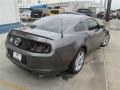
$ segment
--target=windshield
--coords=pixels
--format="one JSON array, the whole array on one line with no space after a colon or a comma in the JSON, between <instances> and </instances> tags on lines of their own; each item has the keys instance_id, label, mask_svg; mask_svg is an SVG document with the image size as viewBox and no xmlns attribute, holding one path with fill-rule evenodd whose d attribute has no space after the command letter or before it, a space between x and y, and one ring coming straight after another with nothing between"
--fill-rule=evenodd
<instances>
[{"instance_id":1,"label":"windshield","mask_svg":"<svg viewBox=\"0 0 120 90\"><path fill-rule=\"evenodd\" d=\"M36 28L42 30L50 31L53 32L60 33L61 29L64 31L71 26L76 22L79 21L71 18L65 17L60 17L56 15L57 16L54 16L42 18L41 19L36 21L28 27L32 28Z\"/></svg>"}]
</instances>

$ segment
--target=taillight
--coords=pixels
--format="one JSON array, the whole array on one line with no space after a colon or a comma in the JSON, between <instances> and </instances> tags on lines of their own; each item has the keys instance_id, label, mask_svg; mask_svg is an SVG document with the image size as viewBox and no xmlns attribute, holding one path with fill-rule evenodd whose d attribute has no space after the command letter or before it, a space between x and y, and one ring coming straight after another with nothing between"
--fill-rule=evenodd
<instances>
[{"instance_id":1,"label":"taillight","mask_svg":"<svg viewBox=\"0 0 120 90\"><path fill-rule=\"evenodd\" d=\"M11 42L9 43L13 42L13 38L12 35L11 37L9 33L7 36L6 42Z\"/></svg>"},{"instance_id":2,"label":"taillight","mask_svg":"<svg viewBox=\"0 0 120 90\"><path fill-rule=\"evenodd\" d=\"M50 53L51 51L51 45L46 43L39 42L35 42L30 50L31 52L38 53Z\"/></svg>"},{"instance_id":3,"label":"taillight","mask_svg":"<svg viewBox=\"0 0 120 90\"><path fill-rule=\"evenodd\" d=\"M25 50L35 53L50 53L52 48L51 46L52 45L47 43L41 42L30 40L23 38L20 37L20 38L17 37L9 34L7 37L6 43L7 42L13 45L14 46L19 48ZM16 40L17 40L20 39L20 41L18 45L16 44Z\"/></svg>"},{"instance_id":4,"label":"taillight","mask_svg":"<svg viewBox=\"0 0 120 90\"><path fill-rule=\"evenodd\" d=\"M11 41L12 43L14 39L11 35L9 38L10 43Z\"/></svg>"}]
</instances>

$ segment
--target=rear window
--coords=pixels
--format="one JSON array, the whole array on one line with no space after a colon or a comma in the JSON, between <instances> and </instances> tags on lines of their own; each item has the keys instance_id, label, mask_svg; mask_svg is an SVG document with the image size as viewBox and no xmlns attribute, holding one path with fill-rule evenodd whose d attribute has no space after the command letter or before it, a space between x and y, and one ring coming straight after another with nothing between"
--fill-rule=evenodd
<instances>
[{"instance_id":1,"label":"rear window","mask_svg":"<svg viewBox=\"0 0 120 90\"><path fill-rule=\"evenodd\" d=\"M40 10L32 10L31 14L42 14L42 11Z\"/></svg>"},{"instance_id":2,"label":"rear window","mask_svg":"<svg viewBox=\"0 0 120 90\"><path fill-rule=\"evenodd\" d=\"M51 13L55 14L59 14L59 10L51 10Z\"/></svg>"},{"instance_id":3,"label":"rear window","mask_svg":"<svg viewBox=\"0 0 120 90\"><path fill-rule=\"evenodd\" d=\"M53 32L60 33L61 29L64 31L70 27L77 22L79 21L77 20L66 17L52 16L50 17L41 18L41 19L36 21L31 25L28 27L32 28L36 28L42 30L50 31Z\"/></svg>"},{"instance_id":4,"label":"rear window","mask_svg":"<svg viewBox=\"0 0 120 90\"><path fill-rule=\"evenodd\" d=\"M78 9L78 11L76 12L83 13L91 13L91 10L87 9Z\"/></svg>"}]
</instances>

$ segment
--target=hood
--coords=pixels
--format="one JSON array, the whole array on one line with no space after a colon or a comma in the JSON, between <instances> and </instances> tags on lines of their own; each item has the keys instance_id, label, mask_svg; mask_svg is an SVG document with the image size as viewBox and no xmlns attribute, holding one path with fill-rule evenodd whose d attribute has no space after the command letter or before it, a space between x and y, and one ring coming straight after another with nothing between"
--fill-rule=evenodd
<instances>
[{"instance_id":1,"label":"hood","mask_svg":"<svg viewBox=\"0 0 120 90\"><path fill-rule=\"evenodd\" d=\"M51 38L49 39L56 40L61 39L61 33L52 32L44 30L37 29L33 28L35 29L27 28L16 28L15 30L21 31L35 35L46 38Z\"/></svg>"}]
</instances>

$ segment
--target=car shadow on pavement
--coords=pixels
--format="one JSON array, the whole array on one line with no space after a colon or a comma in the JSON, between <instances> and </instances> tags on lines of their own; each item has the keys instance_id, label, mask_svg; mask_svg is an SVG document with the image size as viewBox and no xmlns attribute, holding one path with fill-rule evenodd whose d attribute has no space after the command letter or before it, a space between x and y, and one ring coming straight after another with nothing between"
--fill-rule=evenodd
<instances>
[{"instance_id":1,"label":"car shadow on pavement","mask_svg":"<svg viewBox=\"0 0 120 90\"><path fill-rule=\"evenodd\" d=\"M93 51L87 55L86 56L85 62L84 63L83 68L89 63L94 61L98 58L95 57L97 57L96 52L97 54L97 50L96 50L94 51ZM72 78L74 78L75 75L71 74L67 71L63 71L65 72L62 72L58 75L55 77L51 77L54 78L60 77L64 80L67 81ZM41 77L39 77L39 75L32 74L35 76L35 77L41 79ZM48 79L47 77L46 79ZM98 49L99 49L99 48L98 47ZM79 73L80 73L80 72L79 71Z\"/></svg>"},{"instance_id":2,"label":"car shadow on pavement","mask_svg":"<svg viewBox=\"0 0 120 90\"><path fill-rule=\"evenodd\" d=\"M6 58L5 53L5 49L3 48L0 49L4 52L0 53L0 54L2 58L1 60L0 73L0 80L7 81L14 84L14 85L18 85L27 89L25 90L62 90L60 89L67 90L78 90L82 88L82 90L105 90L105 83L104 74L103 59L99 58L102 52L101 51L103 50L96 50L87 55L84 65L82 69L78 74L74 75L70 74L66 72L62 72L59 76L50 78L42 78L38 77L30 72L24 70L13 64ZM5 84L4 86L6 86Z\"/></svg>"},{"instance_id":3,"label":"car shadow on pavement","mask_svg":"<svg viewBox=\"0 0 120 90\"><path fill-rule=\"evenodd\" d=\"M96 62L96 60L98 60L97 52L100 48L95 49L97 50L92 51L87 55L86 56L85 62L84 63L83 68L87 65L92 62ZM59 75L56 77L60 77L64 80L67 81L72 78L74 78L75 75L68 73L70 72L65 71L63 72ZM95 65L90 67L94 67L92 68L95 70L94 68L97 68L95 67L94 66L97 66ZM101 64L99 62L97 64ZM99 66L100 65L98 65L98 66ZM80 72L79 71L79 73L80 73Z\"/></svg>"}]
</instances>

